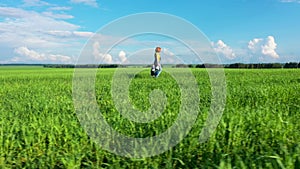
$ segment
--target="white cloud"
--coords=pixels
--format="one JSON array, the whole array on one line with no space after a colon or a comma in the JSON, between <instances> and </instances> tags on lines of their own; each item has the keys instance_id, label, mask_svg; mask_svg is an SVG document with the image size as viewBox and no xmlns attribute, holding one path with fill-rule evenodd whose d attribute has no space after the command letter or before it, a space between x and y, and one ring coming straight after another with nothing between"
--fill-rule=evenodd
<instances>
[{"instance_id":1,"label":"white cloud","mask_svg":"<svg viewBox=\"0 0 300 169\"><path fill-rule=\"evenodd\" d=\"M66 22L62 20L56 20L57 17L50 16L49 14L47 15L39 13L33 11L29 11L21 9L16 8L4 7L0 7L0 16L4 17L6 19L2 22L0 22L0 30L4 32L0 35L4 35L7 33L12 33L18 36L22 37L22 39L26 38L26 36L37 36L46 32L59 29L60 30L64 30L73 31L78 30L79 26Z\"/></svg>"},{"instance_id":2,"label":"white cloud","mask_svg":"<svg viewBox=\"0 0 300 169\"><path fill-rule=\"evenodd\" d=\"M279 56L275 50L276 50L277 46L277 45L273 36L268 36L266 42L262 47L262 53L265 55L269 56L273 58L279 58Z\"/></svg>"},{"instance_id":3,"label":"white cloud","mask_svg":"<svg viewBox=\"0 0 300 169\"><path fill-rule=\"evenodd\" d=\"M73 33L71 31L67 31L55 30L51 30L47 32L50 36L51 35L61 37L68 37L72 36Z\"/></svg>"},{"instance_id":4,"label":"white cloud","mask_svg":"<svg viewBox=\"0 0 300 169\"><path fill-rule=\"evenodd\" d=\"M63 37L67 38L67 37L71 38L75 38L79 37L88 38L92 37L95 34L91 32L77 31L64 31L56 30L52 30L47 32L50 36L51 35L59 37Z\"/></svg>"},{"instance_id":5,"label":"white cloud","mask_svg":"<svg viewBox=\"0 0 300 169\"><path fill-rule=\"evenodd\" d=\"M42 61L40 60L45 60L46 58L44 54L40 54L37 52L33 50L31 50L26 47L20 47L16 49L15 48L15 53L20 54L18 55L24 56L31 60Z\"/></svg>"},{"instance_id":6,"label":"white cloud","mask_svg":"<svg viewBox=\"0 0 300 169\"><path fill-rule=\"evenodd\" d=\"M38 0L23 0L24 4L24 6L49 6L50 4L44 1Z\"/></svg>"},{"instance_id":7,"label":"white cloud","mask_svg":"<svg viewBox=\"0 0 300 169\"><path fill-rule=\"evenodd\" d=\"M70 19L74 18L74 16L66 14L56 14L52 12L43 12L42 14L49 17L59 19Z\"/></svg>"},{"instance_id":8,"label":"white cloud","mask_svg":"<svg viewBox=\"0 0 300 169\"><path fill-rule=\"evenodd\" d=\"M100 64L105 63L103 64L108 64L112 63L112 56L109 54L107 54L101 53L100 49L100 45L98 41L97 41L93 43L93 55L96 62L100 62ZM91 61L93 61L92 59Z\"/></svg>"},{"instance_id":9,"label":"white cloud","mask_svg":"<svg viewBox=\"0 0 300 169\"><path fill-rule=\"evenodd\" d=\"M64 63L73 63L73 59L72 57L58 54L54 55L56 54L50 54L47 58L51 61L59 62Z\"/></svg>"},{"instance_id":10,"label":"white cloud","mask_svg":"<svg viewBox=\"0 0 300 169\"><path fill-rule=\"evenodd\" d=\"M164 48L162 51L162 52L164 55L173 57L175 54L168 49Z\"/></svg>"},{"instance_id":11,"label":"white cloud","mask_svg":"<svg viewBox=\"0 0 300 169\"><path fill-rule=\"evenodd\" d=\"M69 0L73 3L80 3L94 7L98 7L98 2L97 4L96 0Z\"/></svg>"},{"instance_id":12,"label":"white cloud","mask_svg":"<svg viewBox=\"0 0 300 169\"><path fill-rule=\"evenodd\" d=\"M22 18L31 17L37 14L36 13L36 12L31 11L27 11L22 9L10 7L0 7L0 16L6 18Z\"/></svg>"},{"instance_id":13,"label":"white cloud","mask_svg":"<svg viewBox=\"0 0 300 169\"><path fill-rule=\"evenodd\" d=\"M236 58L236 55L231 48L232 47L227 46L222 40L218 40L218 42L216 43L212 42L212 45L215 51L220 55L228 59L232 59Z\"/></svg>"},{"instance_id":14,"label":"white cloud","mask_svg":"<svg viewBox=\"0 0 300 169\"><path fill-rule=\"evenodd\" d=\"M121 62L121 63L125 63L127 60L126 54L123 50L119 52L119 58Z\"/></svg>"},{"instance_id":15,"label":"white cloud","mask_svg":"<svg viewBox=\"0 0 300 169\"><path fill-rule=\"evenodd\" d=\"M74 31L73 33L75 36L89 38L95 35L93 32L88 32L78 31Z\"/></svg>"},{"instance_id":16,"label":"white cloud","mask_svg":"<svg viewBox=\"0 0 300 169\"><path fill-rule=\"evenodd\" d=\"M71 63L73 62L73 58L72 57L58 54L50 54L40 53L36 51L23 46L15 49L14 52L19 55L19 57L15 57L10 60L13 62L30 62L32 61L42 63L54 62L57 63Z\"/></svg>"},{"instance_id":17,"label":"white cloud","mask_svg":"<svg viewBox=\"0 0 300 169\"><path fill-rule=\"evenodd\" d=\"M248 48L253 55L256 55L260 57L264 56L264 57L266 56L274 59L278 59L279 57L279 56L276 51L277 45L273 36L269 36L265 39L260 38L256 38L254 39L249 41L248 46Z\"/></svg>"},{"instance_id":18,"label":"white cloud","mask_svg":"<svg viewBox=\"0 0 300 169\"><path fill-rule=\"evenodd\" d=\"M49 11L67 11L73 9L70 7L57 6L55 7L48 8Z\"/></svg>"},{"instance_id":19,"label":"white cloud","mask_svg":"<svg viewBox=\"0 0 300 169\"><path fill-rule=\"evenodd\" d=\"M7 56L12 57L15 49L21 46L26 46L30 49L36 49L42 53L49 53L53 52L62 54L60 56L70 55L74 56L79 54L84 42L81 40L87 39L94 35L94 33L85 31L77 31L81 27L63 20L71 18L74 16L63 13L57 13L58 7L52 9L48 9L44 12L38 12L19 8L7 7L0 7L0 15L3 19L0 23L0 46L5 50L0 50L0 57ZM57 57L52 57L52 60L60 60L64 58L57 55ZM0 59L1 63L5 60L13 60L7 57ZM66 11L69 8L63 7ZM31 1L32 3L35 1Z\"/></svg>"},{"instance_id":20,"label":"white cloud","mask_svg":"<svg viewBox=\"0 0 300 169\"><path fill-rule=\"evenodd\" d=\"M254 39L249 41L248 45L248 49L249 49L254 52L256 52L260 50L260 46L256 44L258 44L262 42L263 40L264 39L255 38Z\"/></svg>"}]
</instances>

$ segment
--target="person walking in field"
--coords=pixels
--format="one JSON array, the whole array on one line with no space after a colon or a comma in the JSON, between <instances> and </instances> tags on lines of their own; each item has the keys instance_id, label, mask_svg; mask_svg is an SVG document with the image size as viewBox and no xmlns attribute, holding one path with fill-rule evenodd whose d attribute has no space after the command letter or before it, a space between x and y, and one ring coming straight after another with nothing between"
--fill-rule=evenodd
<instances>
[{"instance_id":1,"label":"person walking in field","mask_svg":"<svg viewBox=\"0 0 300 169\"><path fill-rule=\"evenodd\" d=\"M162 70L162 68L160 62L161 58L160 54L161 50L161 47L156 47L154 57L154 64L152 66L151 71L151 75L152 77L156 77L157 78L160 74Z\"/></svg>"}]
</instances>

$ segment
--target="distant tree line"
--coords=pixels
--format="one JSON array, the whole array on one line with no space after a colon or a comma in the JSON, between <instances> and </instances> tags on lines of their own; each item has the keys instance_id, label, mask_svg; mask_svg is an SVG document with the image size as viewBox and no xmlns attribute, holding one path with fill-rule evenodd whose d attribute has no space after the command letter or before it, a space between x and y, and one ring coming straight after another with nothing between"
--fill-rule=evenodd
<instances>
[{"instance_id":1,"label":"distant tree line","mask_svg":"<svg viewBox=\"0 0 300 169\"><path fill-rule=\"evenodd\" d=\"M291 62L287 63L266 63L250 64L237 63L226 65L225 68L238 68L255 69L263 69L274 68L272 69L277 68L299 68L300 66L300 61L299 63L295 62Z\"/></svg>"},{"instance_id":2,"label":"distant tree line","mask_svg":"<svg viewBox=\"0 0 300 169\"><path fill-rule=\"evenodd\" d=\"M120 67L119 65L115 64L103 64L99 65L93 64L75 65L71 64L49 64L45 65L42 65L46 68L115 68Z\"/></svg>"},{"instance_id":3,"label":"distant tree line","mask_svg":"<svg viewBox=\"0 0 300 169\"><path fill-rule=\"evenodd\" d=\"M270 68L283 68L284 66L284 64L278 63L265 63L251 64L235 63L236 64L232 64L225 66L228 68L240 68L255 69Z\"/></svg>"},{"instance_id":4,"label":"distant tree line","mask_svg":"<svg viewBox=\"0 0 300 169\"><path fill-rule=\"evenodd\" d=\"M178 64L172 67L180 68L187 67L204 68L232 68L249 69L266 69L270 68L274 69L279 68L300 68L300 61L299 63L295 62L291 62L287 63L251 63L247 64L243 63L223 64L224 65L216 64L204 64L190 65Z\"/></svg>"},{"instance_id":5,"label":"distant tree line","mask_svg":"<svg viewBox=\"0 0 300 169\"><path fill-rule=\"evenodd\" d=\"M300 68L300 61L299 63L293 62L288 62L290 63L286 63L284 66L284 68Z\"/></svg>"},{"instance_id":6,"label":"distant tree line","mask_svg":"<svg viewBox=\"0 0 300 169\"><path fill-rule=\"evenodd\" d=\"M46 64L48 65L43 65L44 68L75 68L75 65L69 64Z\"/></svg>"},{"instance_id":7,"label":"distant tree line","mask_svg":"<svg viewBox=\"0 0 300 169\"><path fill-rule=\"evenodd\" d=\"M286 63L243 63L223 64L185 64L167 65L163 65L167 67L182 68L227 68L254 69L266 69L270 68L274 69L279 68L300 68L300 62L290 62ZM129 65L109 64L99 64L101 65L95 64L84 64L80 65L68 64L0 64L0 66L42 66L46 68L110 68L131 67L150 67L153 65Z\"/></svg>"}]
</instances>

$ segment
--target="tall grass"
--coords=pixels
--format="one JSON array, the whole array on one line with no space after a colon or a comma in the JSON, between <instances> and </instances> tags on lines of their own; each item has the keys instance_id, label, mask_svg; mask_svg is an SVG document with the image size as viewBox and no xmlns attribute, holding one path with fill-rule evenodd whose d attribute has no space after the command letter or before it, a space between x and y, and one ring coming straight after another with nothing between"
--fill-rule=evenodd
<instances>
[{"instance_id":1,"label":"tall grass","mask_svg":"<svg viewBox=\"0 0 300 169\"><path fill-rule=\"evenodd\" d=\"M53 69L37 68L33 69L11 68L0 68L0 168L299 168L300 164L300 70L296 69L286 70L282 69L270 70L236 70L226 69L227 93L226 106L221 120L216 130L207 142L199 144L199 135L206 119L211 100L211 87L208 75L205 69L191 69L198 83L200 96L199 115L195 124L189 134L177 145L163 154L149 158L134 159L118 156L102 149L86 134L75 114L72 96L72 87L73 69ZM150 107L149 95L152 90L159 89L163 91L168 99L166 108L161 117L147 124L135 123L123 118L114 107L110 90L114 69L99 69L95 85L97 102L106 120L115 130L132 137L147 137L156 135L161 133L171 126L177 116L180 105L180 90L174 79L164 71L158 79L150 78L148 69L135 76L130 85L130 101L138 109L142 111Z\"/></svg>"}]
</instances>

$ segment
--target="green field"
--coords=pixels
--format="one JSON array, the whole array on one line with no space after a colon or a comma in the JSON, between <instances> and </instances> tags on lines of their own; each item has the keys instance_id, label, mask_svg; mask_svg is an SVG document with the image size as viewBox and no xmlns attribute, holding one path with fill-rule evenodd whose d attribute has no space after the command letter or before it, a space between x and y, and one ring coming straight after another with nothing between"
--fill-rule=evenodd
<instances>
[{"instance_id":1,"label":"green field","mask_svg":"<svg viewBox=\"0 0 300 169\"><path fill-rule=\"evenodd\" d=\"M0 67L0 168L154 168L284 168L291 169L300 167L300 69L225 69L227 88L227 98L224 112L218 127L207 142L199 144L199 135L206 119L211 100L211 86L206 69L191 69L198 83L200 100L198 117L189 134L177 145L171 149L159 155L140 159L136 159L119 156L102 149L86 134L79 121L75 112L72 95L72 82L74 69L63 69L16 67ZM132 137L150 137L161 133L171 126L177 116L180 105L180 90L174 79L164 71L158 79L149 78L149 70L146 69L135 76L129 87L130 96L129 98L136 109L143 111L151 107L148 98L150 92L155 89L161 89L168 99L166 107L161 117L147 124L135 123L121 117L114 105L111 94L111 85L114 69L99 69L95 85L97 102L102 113L109 124L117 131Z\"/></svg>"}]
</instances>

